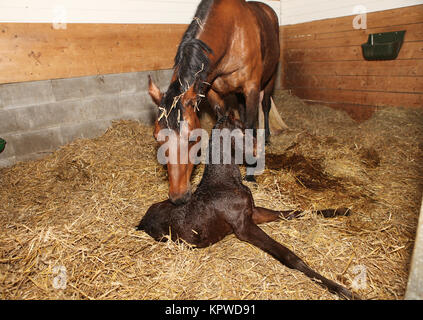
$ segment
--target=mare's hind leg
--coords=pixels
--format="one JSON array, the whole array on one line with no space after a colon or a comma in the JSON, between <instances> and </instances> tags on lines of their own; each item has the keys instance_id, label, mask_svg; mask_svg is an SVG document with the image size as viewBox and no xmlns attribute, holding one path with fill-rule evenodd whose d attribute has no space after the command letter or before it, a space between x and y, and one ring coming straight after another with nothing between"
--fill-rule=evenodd
<instances>
[{"instance_id":1,"label":"mare's hind leg","mask_svg":"<svg viewBox=\"0 0 423 320\"><path fill-rule=\"evenodd\" d=\"M277 73L275 72L271 79L266 86L264 90L264 92L262 104L262 108L264 116L265 132L265 140L266 144L270 142L270 134L269 115L271 107L271 96L273 92Z\"/></svg>"}]
</instances>

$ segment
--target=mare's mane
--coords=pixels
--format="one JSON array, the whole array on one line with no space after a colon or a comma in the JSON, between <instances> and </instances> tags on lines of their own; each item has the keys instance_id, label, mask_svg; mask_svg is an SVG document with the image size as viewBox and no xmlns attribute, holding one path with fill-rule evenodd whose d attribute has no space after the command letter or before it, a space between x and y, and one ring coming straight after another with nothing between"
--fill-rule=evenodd
<instances>
[{"instance_id":1,"label":"mare's mane","mask_svg":"<svg viewBox=\"0 0 423 320\"><path fill-rule=\"evenodd\" d=\"M163 98L162 105L163 110L159 121L163 121L163 125L171 129L179 129L179 121L183 120L182 103L179 101L182 94L188 90L193 84L195 92L202 97L205 90L205 82L209 71L210 63L208 55L213 52L211 48L202 41L196 38L198 32L204 28L205 21L212 5L214 0L202 0L198 7L195 15L191 23L185 32L178 48L174 61L174 69L176 73L176 80L172 82Z\"/></svg>"}]
</instances>

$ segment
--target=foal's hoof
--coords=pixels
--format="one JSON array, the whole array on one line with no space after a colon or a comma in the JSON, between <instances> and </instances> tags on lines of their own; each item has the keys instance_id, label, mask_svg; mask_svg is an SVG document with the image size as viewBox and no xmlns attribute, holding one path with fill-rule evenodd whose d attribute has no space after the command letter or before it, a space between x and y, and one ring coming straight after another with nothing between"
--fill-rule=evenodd
<instances>
[{"instance_id":1,"label":"foal's hoof","mask_svg":"<svg viewBox=\"0 0 423 320\"><path fill-rule=\"evenodd\" d=\"M245 177L245 181L256 183L257 183L257 182L254 175L246 175Z\"/></svg>"}]
</instances>

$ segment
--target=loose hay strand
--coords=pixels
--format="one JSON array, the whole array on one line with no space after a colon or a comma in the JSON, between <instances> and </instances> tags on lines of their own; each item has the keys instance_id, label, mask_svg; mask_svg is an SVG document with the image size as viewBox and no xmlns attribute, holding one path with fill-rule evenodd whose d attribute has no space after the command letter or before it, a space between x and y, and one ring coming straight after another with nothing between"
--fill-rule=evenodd
<instances>
[{"instance_id":1,"label":"loose hay strand","mask_svg":"<svg viewBox=\"0 0 423 320\"><path fill-rule=\"evenodd\" d=\"M0 290L2 299L339 299L299 272L288 269L262 251L230 235L217 244L205 249L195 249L185 243L157 243L143 232L135 231L135 227L150 205L167 197L168 185L166 170L156 161L156 144L151 134L152 128L133 121L118 121L99 138L76 140L42 159L18 164L10 168L0 169ZM275 98L279 110L291 129L280 136L273 136L267 150L268 166L255 185L249 184L257 205L275 209L306 209L301 219L269 223L261 226L271 237L290 248L318 272L351 288L357 276L352 270L357 266L364 266L366 271L366 286L357 292L366 299L398 299L404 296L423 186L420 172L423 162L423 111L394 108L381 109L367 122L358 125L344 113L322 106L309 106L286 92L278 92ZM329 207L352 207L352 216L325 219L310 211ZM197 166L193 178L194 185L200 181L203 166ZM65 277L66 286L60 289L53 287ZM54 272L55 267L64 267L65 274Z\"/></svg>"}]
</instances>

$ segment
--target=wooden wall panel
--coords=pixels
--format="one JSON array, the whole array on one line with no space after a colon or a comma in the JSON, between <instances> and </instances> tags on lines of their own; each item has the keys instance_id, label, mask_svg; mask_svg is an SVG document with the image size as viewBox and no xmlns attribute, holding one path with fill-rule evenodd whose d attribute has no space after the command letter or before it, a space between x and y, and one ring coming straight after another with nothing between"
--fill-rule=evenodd
<instances>
[{"instance_id":1,"label":"wooden wall panel","mask_svg":"<svg viewBox=\"0 0 423 320\"><path fill-rule=\"evenodd\" d=\"M334 1L328 0L283 0L281 3L281 25L291 25L308 22L347 16L353 14L358 11L374 12L391 9L418 5L422 3L421 0L361 0L363 1L351 0Z\"/></svg>"},{"instance_id":2,"label":"wooden wall panel","mask_svg":"<svg viewBox=\"0 0 423 320\"><path fill-rule=\"evenodd\" d=\"M406 24L422 23L422 10L421 5L416 5L402 8L373 12L367 14L367 28L369 29L383 27L388 27ZM332 33L346 31L353 31L352 23L354 16L346 16L337 18L321 20L316 21L284 26L286 39L301 37L307 34L313 34L317 33L319 34ZM314 29L310 29L311 25Z\"/></svg>"},{"instance_id":3,"label":"wooden wall panel","mask_svg":"<svg viewBox=\"0 0 423 320\"><path fill-rule=\"evenodd\" d=\"M68 24L66 29L55 30L51 24L6 23L8 24L0 24L0 83L8 83L74 77L92 75L166 69L173 67L173 60L178 45L187 25L176 25L154 24L150 25L128 24Z\"/></svg>"},{"instance_id":4,"label":"wooden wall panel","mask_svg":"<svg viewBox=\"0 0 423 320\"><path fill-rule=\"evenodd\" d=\"M372 13L367 14L367 30L354 30L352 24L354 16L337 18L281 27L282 54L282 85L300 97L312 102L319 102L330 103L338 106L344 104L351 110L351 105L374 106L392 106L423 107L423 5L409 7ZM390 61L365 61L362 55L361 44L367 42L368 34L398 30L407 30L403 46L397 59Z\"/></svg>"},{"instance_id":5,"label":"wooden wall panel","mask_svg":"<svg viewBox=\"0 0 423 320\"><path fill-rule=\"evenodd\" d=\"M130 0L110 2L94 1L76 1L66 0L58 6L50 1L20 1L0 4L0 22L0 40L0 83L8 83L63 78L103 74L167 69L173 67L173 59L180 40L198 5L199 0L178 0L134 1ZM67 21L67 29L54 30L52 23L41 23L55 21ZM280 0L263 0L280 14ZM58 9L64 16L57 20L54 16Z\"/></svg>"}]
</instances>

